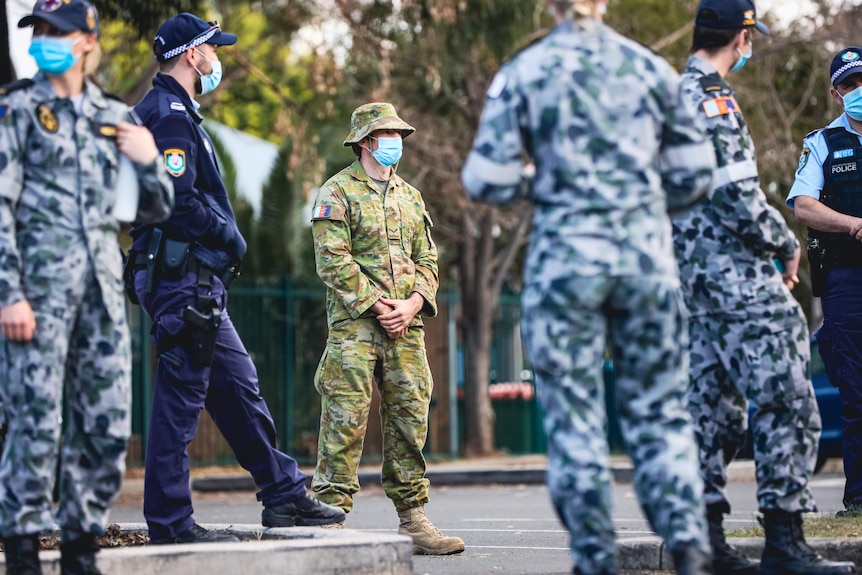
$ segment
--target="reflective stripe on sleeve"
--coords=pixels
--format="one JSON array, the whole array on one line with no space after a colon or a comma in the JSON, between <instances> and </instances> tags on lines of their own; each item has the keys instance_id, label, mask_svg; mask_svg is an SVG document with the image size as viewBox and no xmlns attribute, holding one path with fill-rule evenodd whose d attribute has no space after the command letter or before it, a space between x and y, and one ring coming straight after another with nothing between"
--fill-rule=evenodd
<instances>
[{"instance_id":1,"label":"reflective stripe on sleeve","mask_svg":"<svg viewBox=\"0 0 862 575\"><path fill-rule=\"evenodd\" d=\"M462 172L472 180L479 180L484 183L499 186L511 186L516 185L520 182L523 168L521 162L517 161L501 164L488 159L473 150L469 155Z\"/></svg>"},{"instance_id":2,"label":"reflective stripe on sleeve","mask_svg":"<svg viewBox=\"0 0 862 575\"><path fill-rule=\"evenodd\" d=\"M686 168L693 170L697 170L704 167L710 167L714 165L714 148L711 142L706 141L701 143L683 145L670 147L664 150L661 156L663 166L671 169Z\"/></svg>"},{"instance_id":3,"label":"reflective stripe on sleeve","mask_svg":"<svg viewBox=\"0 0 862 575\"><path fill-rule=\"evenodd\" d=\"M758 173L756 163L749 160L731 164L715 170L712 186L713 189L717 189L729 184L743 180L758 177Z\"/></svg>"}]
</instances>

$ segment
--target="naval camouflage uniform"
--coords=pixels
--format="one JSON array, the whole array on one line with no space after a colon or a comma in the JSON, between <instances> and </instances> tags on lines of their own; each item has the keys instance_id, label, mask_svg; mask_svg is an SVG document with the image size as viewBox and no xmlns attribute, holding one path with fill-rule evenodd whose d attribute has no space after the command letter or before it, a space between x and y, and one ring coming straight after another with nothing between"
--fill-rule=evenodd
<instances>
[{"instance_id":1,"label":"naval camouflage uniform","mask_svg":"<svg viewBox=\"0 0 862 575\"><path fill-rule=\"evenodd\" d=\"M436 293L438 286L437 250L431 236L432 224L420 192L393 173L383 191L357 161L328 180L319 190L314 203L312 225L318 275L327 286L328 341L315 377L315 386L322 399L318 462L312 484L317 499L350 512L359 485L357 475L371 402L373 382L377 383L381 397L380 412L383 435L382 487L400 512L428 503L429 481L425 478L426 464L422 452L427 436L429 408L433 384L425 349L422 315L433 318L437 314ZM392 341L369 309L381 297L406 300L414 291L424 297L424 306L403 337Z\"/></svg>"},{"instance_id":2,"label":"naval camouflage uniform","mask_svg":"<svg viewBox=\"0 0 862 575\"><path fill-rule=\"evenodd\" d=\"M708 554L696 445L684 400L686 387L685 314L673 253L669 209L682 209L698 199L709 182L714 160L694 113L679 100L678 77L665 61L593 19L563 22L504 66L491 84L475 143L461 176L473 199L504 204L519 197L524 152L536 166L530 199L535 206L533 229L524 275L522 324L529 361L534 371L544 413L549 452L548 483L555 509L571 534L571 553L580 574L617 573L601 363L608 339L613 353L617 408L625 441L635 466L634 487L652 526L671 549L692 546Z\"/></svg>"},{"instance_id":3,"label":"naval camouflage uniform","mask_svg":"<svg viewBox=\"0 0 862 575\"><path fill-rule=\"evenodd\" d=\"M771 258L791 259L800 245L778 210L769 205L759 183L754 146L732 90L710 63L692 56L682 77L682 89L686 99L695 106L707 124L717 160L712 187L706 197L692 209L673 221L675 247L690 320L690 386L689 405L699 442L702 471L705 481L705 503L729 510L726 495L726 467L745 438L748 399L759 406L750 424L754 440L759 509L780 509L791 513L817 510L807 483L815 465L821 422L809 375L810 350L809 333L803 312L784 283Z\"/></svg>"},{"instance_id":4,"label":"naval camouflage uniform","mask_svg":"<svg viewBox=\"0 0 862 575\"><path fill-rule=\"evenodd\" d=\"M63 530L96 534L104 532L108 508L119 489L124 474L126 442L130 434L131 354L121 274L121 255L117 240L119 225L112 212L117 195L119 153L115 139L117 123L128 120L128 108L87 80L80 112L70 99L56 97L46 75L40 74L0 90L0 308L26 299L34 312L37 327L31 342L0 339L0 389L10 428L0 467L0 531L3 537L29 535L53 528L54 516L51 494L58 454L63 394L67 403L57 521ZM173 203L173 188L160 161L135 166L141 189L138 219L152 221L166 218Z\"/></svg>"}]
</instances>

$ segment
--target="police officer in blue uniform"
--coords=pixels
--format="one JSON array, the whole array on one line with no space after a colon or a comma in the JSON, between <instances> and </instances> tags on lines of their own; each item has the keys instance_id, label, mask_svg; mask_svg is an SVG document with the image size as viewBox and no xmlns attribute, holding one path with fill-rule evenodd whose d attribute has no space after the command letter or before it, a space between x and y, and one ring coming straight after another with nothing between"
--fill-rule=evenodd
<instances>
[{"instance_id":1,"label":"police officer in blue uniform","mask_svg":"<svg viewBox=\"0 0 862 575\"><path fill-rule=\"evenodd\" d=\"M846 479L844 498L845 510L839 511L838 516L862 515L862 292L857 287L862 284L862 152L862 47L852 46L839 51L832 60L830 72L832 98L845 112L824 128L812 132L805 137L794 184L786 201L800 221L809 227L808 252L814 295L822 298L824 323L816 335L830 381L839 388L842 401L844 466Z\"/></svg>"},{"instance_id":2,"label":"police officer in blue uniform","mask_svg":"<svg viewBox=\"0 0 862 575\"><path fill-rule=\"evenodd\" d=\"M205 407L233 450L240 464L250 472L260 489L256 496L263 504L262 524L267 527L342 523L346 517L340 509L323 504L306 494L305 477L294 460L276 449L276 431L269 411L260 394L256 370L226 310L227 290L248 247L239 230L220 172L211 140L203 129L195 96L213 91L223 75L216 48L236 43L237 36L222 32L218 24L184 12L168 20L159 28L152 47L160 67L153 88L135 108L145 125L151 129L175 188L176 204L171 218L162 224L137 226L130 232L134 241L126 272L134 277L134 294L154 323L153 336L159 357L156 375L146 457L144 511L152 544L236 540L204 529L194 522L189 483L188 444L196 433L200 410Z\"/></svg>"}]
</instances>

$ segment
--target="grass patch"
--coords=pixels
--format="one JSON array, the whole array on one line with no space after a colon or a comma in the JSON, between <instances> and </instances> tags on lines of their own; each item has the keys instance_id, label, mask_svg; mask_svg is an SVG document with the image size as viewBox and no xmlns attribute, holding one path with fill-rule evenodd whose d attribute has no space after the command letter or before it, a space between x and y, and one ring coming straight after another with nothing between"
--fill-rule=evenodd
<instances>
[{"instance_id":1,"label":"grass patch","mask_svg":"<svg viewBox=\"0 0 862 575\"><path fill-rule=\"evenodd\" d=\"M806 538L853 538L862 537L862 516L841 518L830 516L819 517L813 516L804 516L804 530ZM747 529L728 531L726 537L753 538L763 538L765 534L761 525Z\"/></svg>"}]
</instances>

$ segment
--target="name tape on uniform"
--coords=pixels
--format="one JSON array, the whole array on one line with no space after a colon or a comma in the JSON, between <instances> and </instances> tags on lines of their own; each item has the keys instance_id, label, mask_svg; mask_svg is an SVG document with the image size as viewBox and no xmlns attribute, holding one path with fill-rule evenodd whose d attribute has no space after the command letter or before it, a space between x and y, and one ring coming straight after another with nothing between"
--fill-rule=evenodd
<instances>
[{"instance_id":1,"label":"name tape on uniform","mask_svg":"<svg viewBox=\"0 0 862 575\"><path fill-rule=\"evenodd\" d=\"M717 116L730 114L739 111L738 104L733 96L723 96L704 101L703 104L703 108L708 118L712 118Z\"/></svg>"}]
</instances>

